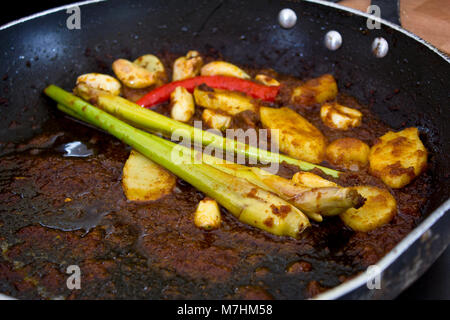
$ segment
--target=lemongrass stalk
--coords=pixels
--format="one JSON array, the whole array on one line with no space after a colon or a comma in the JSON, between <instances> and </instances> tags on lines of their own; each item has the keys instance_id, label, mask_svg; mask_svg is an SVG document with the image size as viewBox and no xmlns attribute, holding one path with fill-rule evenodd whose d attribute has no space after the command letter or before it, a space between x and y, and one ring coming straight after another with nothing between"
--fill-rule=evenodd
<instances>
[{"instance_id":1,"label":"lemongrass stalk","mask_svg":"<svg viewBox=\"0 0 450 320\"><path fill-rule=\"evenodd\" d=\"M307 188L296 186L290 181L270 173L258 167L249 167L231 162L203 153L199 157L196 151L192 150L194 159L201 157L203 162L219 170L235 177L244 179L260 188L273 193L285 200L299 209L311 219L318 222L324 221L322 215L330 216L339 214L348 209L353 207L358 204L360 200L355 191L351 188L332 187L322 188ZM83 120L70 109L62 105L58 105L59 109L69 114L78 119ZM173 143L164 139L159 137L154 137L162 143L174 147ZM182 151L185 147L180 146Z\"/></svg>"},{"instance_id":2,"label":"lemongrass stalk","mask_svg":"<svg viewBox=\"0 0 450 320\"><path fill-rule=\"evenodd\" d=\"M285 200L299 209L311 219L318 222L324 221L322 215L330 216L339 214L348 209L353 207L359 203L359 199L355 191L350 188L331 187L310 189L293 185L291 181L277 176L257 167L249 167L237 164L203 153L201 155L203 162L221 171L233 176L244 179L253 184L265 190L273 193ZM71 110L64 106L59 104L58 108L78 119L83 120ZM173 143L162 138L156 137L162 143L168 144L173 146ZM197 152L193 150L193 158L198 158Z\"/></svg>"},{"instance_id":3,"label":"lemongrass stalk","mask_svg":"<svg viewBox=\"0 0 450 320\"><path fill-rule=\"evenodd\" d=\"M203 153L203 161L208 164L228 174L245 179L261 188L271 192L295 206L310 218L318 222L324 221L322 215L327 216L337 215L351 208L362 205L363 199L354 188L348 187L330 187L310 188L295 185L291 180L283 178L258 167L250 167L225 161Z\"/></svg>"},{"instance_id":4,"label":"lemongrass stalk","mask_svg":"<svg viewBox=\"0 0 450 320\"><path fill-rule=\"evenodd\" d=\"M245 179L251 183L254 184L263 189L273 193L279 196L290 203L295 206L308 216L311 219L318 222L322 222L323 218L320 214L312 210L307 211L303 211L302 208L297 207L296 204L289 201L293 197L285 197L284 193L280 192L280 190L271 186L263 181L255 172L262 171L268 175L285 180L282 178L256 167L249 167L233 163L227 162L226 163L219 161L215 157L203 154L203 160L208 164L226 173L236 177ZM289 181L283 181L287 184L289 184ZM307 191L306 189L301 191Z\"/></svg>"},{"instance_id":5,"label":"lemongrass stalk","mask_svg":"<svg viewBox=\"0 0 450 320\"><path fill-rule=\"evenodd\" d=\"M323 172L336 178L339 176L339 172L335 170L290 157L282 154L272 152L251 146L237 141L233 139L228 139L223 137L180 122L167 117L151 110L142 107L130 101L120 97L104 93L99 93L96 97L97 103L100 108L143 129L159 132L168 137L177 131L194 142L203 144L204 146L211 145L218 149L229 151L244 155L252 159L257 159L265 162L280 163L284 162L298 166L301 170L308 171L317 168L323 171Z\"/></svg>"},{"instance_id":6,"label":"lemongrass stalk","mask_svg":"<svg viewBox=\"0 0 450 320\"><path fill-rule=\"evenodd\" d=\"M44 92L61 105L59 110L66 111L71 115L88 122L108 132L158 164L164 167L196 188L215 200L243 222L274 234L295 237L305 229L309 224L308 218L299 210L284 200L267 191L256 186L243 179L235 177L204 163L197 164L192 161L193 154L182 155L177 161L173 161L173 153L177 145L136 128L93 106L85 101L54 85L50 85Z\"/></svg>"}]
</instances>

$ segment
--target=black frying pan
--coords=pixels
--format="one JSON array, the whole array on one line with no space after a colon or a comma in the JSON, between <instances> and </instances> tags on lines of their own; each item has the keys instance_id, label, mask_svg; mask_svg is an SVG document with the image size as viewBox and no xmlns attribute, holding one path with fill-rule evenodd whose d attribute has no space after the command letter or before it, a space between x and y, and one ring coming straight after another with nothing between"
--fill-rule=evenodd
<instances>
[{"instance_id":1,"label":"black frying pan","mask_svg":"<svg viewBox=\"0 0 450 320\"><path fill-rule=\"evenodd\" d=\"M448 199L450 187L449 180L450 127L449 104L450 62L445 56L423 41L393 25L383 22L379 30L368 30L366 26L367 17L320 1L182 1L134 1L113 0L80 5L82 15L81 30L70 30L65 26L68 15L64 9L2 27L0 33L2 48L0 92L2 112L0 116L0 148L4 149L8 142L22 141L40 132L43 124L55 114L54 107L41 93L43 88L52 82L70 90L79 74L95 70L109 72L112 61L117 57L131 59L145 52L169 51L182 54L195 47L202 51L218 50L226 60L254 67L270 66L279 72L306 78L332 72L339 81L339 90L354 96L371 107L382 120L395 129L411 126L418 126L432 155L434 192L425 209L425 221L380 262L386 287L381 290L367 290L365 274L326 293L323 298L387 298L394 297L425 271L449 243L449 219L445 212L450 206ZM293 8L299 17L293 29L282 29L277 22L278 11L286 7ZM323 44L324 34L330 30L338 30L343 38L343 45L338 51L330 51ZM376 58L370 48L375 37L384 37L389 44L389 52L385 58Z\"/></svg>"}]
</instances>

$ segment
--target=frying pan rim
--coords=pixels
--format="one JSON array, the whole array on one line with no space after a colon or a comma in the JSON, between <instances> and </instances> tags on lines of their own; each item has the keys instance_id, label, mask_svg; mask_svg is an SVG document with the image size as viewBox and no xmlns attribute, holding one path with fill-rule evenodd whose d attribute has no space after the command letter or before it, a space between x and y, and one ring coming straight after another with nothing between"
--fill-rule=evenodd
<instances>
[{"instance_id":1,"label":"frying pan rim","mask_svg":"<svg viewBox=\"0 0 450 320\"><path fill-rule=\"evenodd\" d=\"M303 1L322 5L331 7L345 11L349 12L356 15L362 16L385 25L408 36L413 39L421 43L440 56L448 63L450 63L450 56L443 52L433 45L417 35L407 30L400 26L382 18L348 7L335 3L322 0L301 0Z\"/></svg>"},{"instance_id":2,"label":"frying pan rim","mask_svg":"<svg viewBox=\"0 0 450 320\"><path fill-rule=\"evenodd\" d=\"M374 16L364 12L332 2L328 2L323 0L300 0L303 1L318 4L349 12L353 14L368 18L385 25L408 36L413 39L421 43L444 59L448 63L450 63L450 56L443 52L433 45L417 35L407 30L402 27L380 17ZM0 31L1 31L21 23L50 14L76 6L80 6L107 1L108 0L85 0L49 9L12 21L0 26Z\"/></svg>"},{"instance_id":3,"label":"frying pan rim","mask_svg":"<svg viewBox=\"0 0 450 320\"><path fill-rule=\"evenodd\" d=\"M440 219L450 208L450 198L449 198L416 227L379 261L375 264L383 272L394 262L416 241ZM349 12L353 14L371 19L406 35L420 43L437 54L450 64L450 57L428 42L409 31L401 27L386 20L355 9L334 3L321 0L302 0L304 1L318 4ZM372 279L365 271L352 279L347 281L342 284L312 298L316 300L328 300L337 299L353 291L362 286ZM11 27L25 22L76 6L82 6L107 1L105 0L85 0L57 7L33 14L10 22L0 26L0 32ZM16 298L0 293L0 300L15 300Z\"/></svg>"},{"instance_id":4,"label":"frying pan rim","mask_svg":"<svg viewBox=\"0 0 450 320\"><path fill-rule=\"evenodd\" d=\"M0 31L2 31L8 28L21 23L40 17L60 11L68 9L76 6L80 6L95 3L101 2L105 2L107 0L84 0L86 1L81 1L59 6L26 16L6 23L6 24L0 26Z\"/></svg>"},{"instance_id":5,"label":"frying pan rim","mask_svg":"<svg viewBox=\"0 0 450 320\"><path fill-rule=\"evenodd\" d=\"M450 208L450 197L439 207L423 221L417 226L392 249L380 260L375 264L379 269L381 274L415 242L439 220ZM368 275L365 271L354 278L345 282L342 284L312 298L315 300L332 300L337 299L366 284L374 278L370 275Z\"/></svg>"}]
</instances>

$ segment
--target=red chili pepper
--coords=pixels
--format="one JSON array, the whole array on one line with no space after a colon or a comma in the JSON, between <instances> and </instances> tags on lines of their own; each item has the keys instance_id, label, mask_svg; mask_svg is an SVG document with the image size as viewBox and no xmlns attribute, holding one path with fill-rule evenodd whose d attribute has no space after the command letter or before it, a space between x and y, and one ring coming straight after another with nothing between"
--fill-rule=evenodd
<instances>
[{"instance_id":1,"label":"red chili pepper","mask_svg":"<svg viewBox=\"0 0 450 320\"><path fill-rule=\"evenodd\" d=\"M192 78L173 82L161 86L151 91L136 102L138 104L144 107L148 108L168 100L170 99L170 94L180 85L192 93L197 86L204 84L212 88L234 91L240 91L252 97L266 101L273 102L279 91L280 86L267 86L250 81L238 78L225 76L200 76Z\"/></svg>"}]
</instances>

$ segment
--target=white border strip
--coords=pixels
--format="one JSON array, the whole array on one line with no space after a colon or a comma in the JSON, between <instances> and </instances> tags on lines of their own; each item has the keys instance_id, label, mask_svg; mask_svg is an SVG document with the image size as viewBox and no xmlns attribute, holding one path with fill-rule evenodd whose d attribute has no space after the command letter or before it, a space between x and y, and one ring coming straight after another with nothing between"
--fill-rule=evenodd
<instances>
[{"instance_id":1,"label":"white border strip","mask_svg":"<svg viewBox=\"0 0 450 320\"><path fill-rule=\"evenodd\" d=\"M69 9L70 8L77 6L81 6L93 3L102 2L107 0L85 0L87 1L82 1L50 9L25 17L12 21L1 26L0 27L0 31L8 28L15 25L43 16L56 12Z\"/></svg>"},{"instance_id":2,"label":"white border strip","mask_svg":"<svg viewBox=\"0 0 450 320\"><path fill-rule=\"evenodd\" d=\"M390 265L404 252L427 230L450 209L450 199L433 212L433 213L411 232L393 249L383 258L377 264L383 271ZM376 17L352 8L347 7L337 4L320 0L302 0L308 2L315 3L353 13L353 14L365 17L381 23L390 27L421 43L443 58L446 62L450 63L450 58L432 45L416 35L399 26L381 18ZM346 282L313 298L315 299L336 299L354 290L367 283L367 276L363 273L358 276ZM88 4L106 1L107 0L88 0L67 5L40 12L8 23L0 27L0 31L20 23L76 6L80 6ZM0 300L12 300L13 298L0 293Z\"/></svg>"},{"instance_id":3,"label":"white border strip","mask_svg":"<svg viewBox=\"0 0 450 320\"><path fill-rule=\"evenodd\" d=\"M10 297L1 293L0 294L0 301L9 300L18 300L12 297Z\"/></svg>"}]
</instances>

